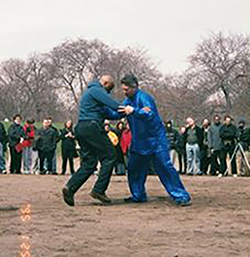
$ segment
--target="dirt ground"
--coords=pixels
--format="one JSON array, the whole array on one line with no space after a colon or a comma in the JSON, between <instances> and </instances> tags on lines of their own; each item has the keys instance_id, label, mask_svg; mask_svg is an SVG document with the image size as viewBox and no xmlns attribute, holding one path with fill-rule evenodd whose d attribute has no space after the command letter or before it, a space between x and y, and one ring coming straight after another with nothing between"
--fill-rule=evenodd
<instances>
[{"instance_id":1,"label":"dirt ground","mask_svg":"<svg viewBox=\"0 0 250 257\"><path fill-rule=\"evenodd\" d=\"M147 190L150 197L149 202L141 204L124 204L122 198L129 195L126 178L125 176L113 176L107 194L114 200L112 205L102 205L90 197L89 193L96 178L94 174L75 196L76 207L69 207L62 200L61 189L70 176L34 175L0 175L0 257L7 257L21 256L26 257L80 257L84 256L125 257L158 257L162 256L171 257L212 257L249 256L250 237L249 178L234 178L230 177L220 178L208 176L198 177L182 176L183 182L192 196L193 204L188 207L181 207L175 206L165 192L159 181L157 176L149 176L147 182Z\"/></svg>"}]
</instances>

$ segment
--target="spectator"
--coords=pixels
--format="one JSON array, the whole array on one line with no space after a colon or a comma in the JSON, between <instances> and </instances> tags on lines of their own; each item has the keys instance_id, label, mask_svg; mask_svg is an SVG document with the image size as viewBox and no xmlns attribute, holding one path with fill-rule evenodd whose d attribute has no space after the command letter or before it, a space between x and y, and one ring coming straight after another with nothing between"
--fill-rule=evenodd
<instances>
[{"instance_id":1,"label":"spectator","mask_svg":"<svg viewBox=\"0 0 250 257\"><path fill-rule=\"evenodd\" d=\"M30 174L33 167L33 152L32 147L33 149L33 143L35 135L34 119L31 119L27 120L23 128L23 129L25 133L25 138L26 138L24 142L26 143L23 152L23 160L24 174Z\"/></svg>"},{"instance_id":2,"label":"spectator","mask_svg":"<svg viewBox=\"0 0 250 257\"><path fill-rule=\"evenodd\" d=\"M118 175L125 175L125 161L123 153L121 146L121 139L123 132L125 128L124 127L124 123L121 121L119 121L116 126L115 132L118 138L118 144L115 146L116 150L116 158L115 169L115 173Z\"/></svg>"},{"instance_id":3,"label":"spectator","mask_svg":"<svg viewBox=\"0 0 250 257\"><path fill-rule=\"evenodd\" d=\"M250 128L247 128L244 120L241 120L238 125L239 137L239 142L241 145L245 156L247 161L249 162L249 155L250 137ZM245 176L249 175L250 171L248 166L245 163L243 153L240 152L239 161L239 168L240 174L241 176Z\"/></svg>"},{"instance_id":4,"label":"spectator","mask_svg":"<svg viewBox=\"0 0 250 257\"><path fill-rule=\"evenodd\" d=\"M76 147L75 136L73 130L73 124L71 120L67 120L69 121L65 122L64 127L61 131L60 137L62 141L61 148L62 146L62 171L61 175L65 175L66 171L67 163L68 159L69 161L71 175L73 175L75 171L74 170L74 163L73 159L76 152Z\"/></svg>"},{"instance_id":5,"label":"spectator","mask_svg":"<svg viewBox=\"0 0 250 257\"><path fill-rule=\"evenodd\" d=\"M187 161L186 150L184 134L186 130L185 126L181 127L179 132L179 136L176 143L176 150L178 155L179 169L179 174L186 174L187 166ZM184 166L184 171L183 169Z\"/></svg>"},{"instance_id":6,"label":"spectator","mask_svg":"<svg viewBox=\"0 0 250 257\"><path fill-rule=\"evenodd\" d=\"M175 163L176 151L176 143L178 139L179 136L178 131L173 128L172 123L170 120L166 122L165 121L165 126L167 138L169 141L170 153L170 157L173 164Z\"/></svg>"},{"instance_id":7,"label":"spectator","mask_svg":"<svg viewBox=\"0 0 250 257\"><path fill-rule=\"evenodd\" d=\"M220 129L222 125L220 121L220 117L219 115L215 115L213 119L213 124L209 127L208 132L208 144L209 150L211 153L211 164L210 175L214 176L220 168L220 166L218 162L218 160L220 157L221 142L220 135Z\"/></svg>"},{"instance_id":8,"label":"spectator","mask_svg":"<svg viewBox=\"0 0 250 257\"><path fill-rule=\"evenodd\" d=\"M231 164L231 171L234 177L237 177L236 156L236 154L234 154L234 151L236 146L238 135L237 127L233 124L232 125L232 120L231 116L227 115L224 119L224 123L221 127L220 129L221 147L221 156L220 160L221 160L220 172L219 177L222 177L225 173L227 168L226 159L228 153L230 157L231 159L232 157Z\"/></svg>"},{"instance_id":9,"label":"spectator","mask_svg":"<svg viewBox=\"0 0 250 257\"><path fill-rule=\"evenodd\" d=\"M13 121L8 130L8 137L10 152L11 159L10 166L10 173L13 174L21 174L22 150L18 150L15 148L19 145L18 144L23 142L25 137L25 134L23 129L21 125L22 117L22 116L18 114L14 116Z\"/></svg>"},{"instance_id":10,"label":"spectator","mask_svg":"<svg viewBox=\"0 0 250 257\"><path fill-rule=\"evenodd\" d=\"M200 150L202 146L203 140L203 134L201 128L198 127L195 123L193 118L189 117L186 120L187 124L186 126L186 130L184 134L186 144L187 164L187 175L194 175L194 171L195 165L196 163L196 174L198 175L202 175L202 173L200 167Z\"/></svg>"},{"instance_id":11,"label":"spectator","mask_svg":"<svg viewBox=\"0 0 250 257\"><path fill-rule=\"evenodd\" d=\"M56 137L56 142L57 144L60 140L60 138L59 131L57 129L53 124L53 119L54 118L50 117L47 119L50 125L49 126L55 131ZM57 173L57 160L56 147L53 155L52 164L52 171L53 173Z\"/></svg>"},{"instance_id":12,"label":"spectator","mask_svg":"<svg viewBox=\"0 0 250 257\"><path fill-rule=\"evenodd\" d=\"M128 166L127 167L129 155L130 144L131 146L132 135L129 127L129 123L127 122L126 121L125 129L123 130L120 142L121 147L124 157L125 163L125 165L126 171Z\"/></svg>"},{"instance_id":13,"label":"spectator","mask_svg":"<svg viewBox=\"0 0 250 257\"><path fill-rule=\"evenodd\" d=\"M4 126L0 121L0 174L5 173L6 173L6 168L5 157L5 153L7 149L6 145L7 143L7 138L6 131Z\"/></svg>"},{"instance_id":14,"label":"spectator","mask_svg":"<svg viewBox=\"0 0 250 257\"><path fill-rule=\"evenodd\" d=\"M208 144L208 132L210 125L210 121L208 119L204 119L202 125L203 138L203 142L201 150L201 170L202 174L207 174L208 167L210 163L211 158Z\"/></svg>"},{"instance_id":15,"label":"spectator","mask_svg":"<svg viewBox=\"0 0 250 257\"><path fill-rule=\"evenodd\" d=\"M40 174L46 174L46 170L44 168L44 161L47 160L47 167L49 174L57 175L57 172L53 171L52 168L52 160L55 153L56 146L57 142L57 138L58 136L56 132L50 125L51 124L49 120L48 119L44 119L43 124L43 128L38 131L38 138L36 143L36 147L38 151L38 154L40 162Z\"/></svg>"}]
</instances>

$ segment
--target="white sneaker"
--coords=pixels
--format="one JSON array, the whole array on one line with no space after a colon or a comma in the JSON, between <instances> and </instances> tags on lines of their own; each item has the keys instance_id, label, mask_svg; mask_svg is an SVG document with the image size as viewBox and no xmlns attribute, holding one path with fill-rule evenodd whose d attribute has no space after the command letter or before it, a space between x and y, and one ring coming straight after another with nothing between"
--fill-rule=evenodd
<instances>
[{"instance_id":1,"label":"white sneaker","mask_svg":"<svg viewBox=\"0 0 250 257\"><path fill-rule=\"evenodd\" d=\"M234 178L238 177L237 174L234 174L233 176Z\"/></svg>"},{"instance_id":2,"label":"white sneaker","mask_svg":"<svg viewBox=\"0 0 250 257\"><path fill-rule=\"evenodd\" d=\"M24 174L28 175L26 174L30 174L31 173L27 170L25 170L24 173Z\"/></svg>"},{"instance_id":3,"label":"white sneaker","mask_svg":"<svg viewBox=\"0 0 250 257\"><path fill-rule=\"evenodd\" d=\"M221 172L218 176L218 178L221 178L222 176Z\"/></svg>"}]
</instances>

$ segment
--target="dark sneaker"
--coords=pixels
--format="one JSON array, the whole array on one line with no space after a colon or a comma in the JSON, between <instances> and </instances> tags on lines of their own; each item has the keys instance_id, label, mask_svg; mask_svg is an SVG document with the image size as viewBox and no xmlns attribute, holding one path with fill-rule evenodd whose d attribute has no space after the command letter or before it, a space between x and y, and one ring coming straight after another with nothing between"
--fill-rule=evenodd
<instances>
[{"instance_id":1,"label":"dark sneaker","mask_svg":"<svg viewBox=\"0 0 250 257\"><path fill-rule=\"evenodd\" d=\"M135 202L132 197L127 197L129 198L125 198L123 199L125 203L131 203Z\"/></svg>"},{"instance_id":2,"label":"dark sneaker","mask_svg":"<svg viewBox=\"0 0 250 257\"><path fill-rule=\"evenodd\" d=\"M143 200L135 200L131 197L127 197L129 198L125 198L123 199L125 203L142 203L147 202L147 199Z\"/></svg>"},{"instance_id":3,"label":"dark sneaker","mask_svg":"<svg viewBox=\"0 0 250 257\"><path fill-rule=\"evenodd\" d=\"M181 206L185 207L183 206L188 206L192 205L192 204L191 200L183 202L178 202L177 205Z\"/></svg>"},{"instance_id":4,"label":"dark sneaker","mask_svg":"<svg viewBox=\"0 0 250 257\"><path fill-rule=\"evenodd\" d=\"M111 203L111 199L106 196L105 193L99 193L94 191L93 190L90 194L91 197L100 201L103 203Z\"/></svg>"},{"instance_id":5,"label":"dark sneaker","mask_svg":"<svg viewBox=\"0 0 250 257\"><path fill-rule=\"evenodd\" d=\"M62 190L63 196L64 201L70 206L74 206L74 194L69 191L68 187L65 186Z\"/></svg>"}]
</instances>

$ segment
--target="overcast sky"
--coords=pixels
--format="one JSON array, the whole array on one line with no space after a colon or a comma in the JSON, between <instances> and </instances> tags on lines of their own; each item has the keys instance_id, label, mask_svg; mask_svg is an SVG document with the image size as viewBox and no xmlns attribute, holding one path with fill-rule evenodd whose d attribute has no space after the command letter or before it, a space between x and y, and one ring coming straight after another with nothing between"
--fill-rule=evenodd
<instances>
[{"instance_id":1,"label":"overcast sky","mask_svg":"<svg viewBox=\"0 0 250 257\"><path fill-rule=\"evenodd\" d=\"M76 39L80 37L86 39L93 39L97 38L112 46L122 48L128 46L146 48L154 61L159 64L160 70L165 73L179 71L187 68L186 57L193 52L197 43L201 42L202 38L206 37L212 32L222 31L226 33L236 33L249 34L250 28L250 0L38 0L0 0L0 61L10 58L27 58L32 52L45 52L50 50L66 39Z\"/></svg>"}]
</instances>

